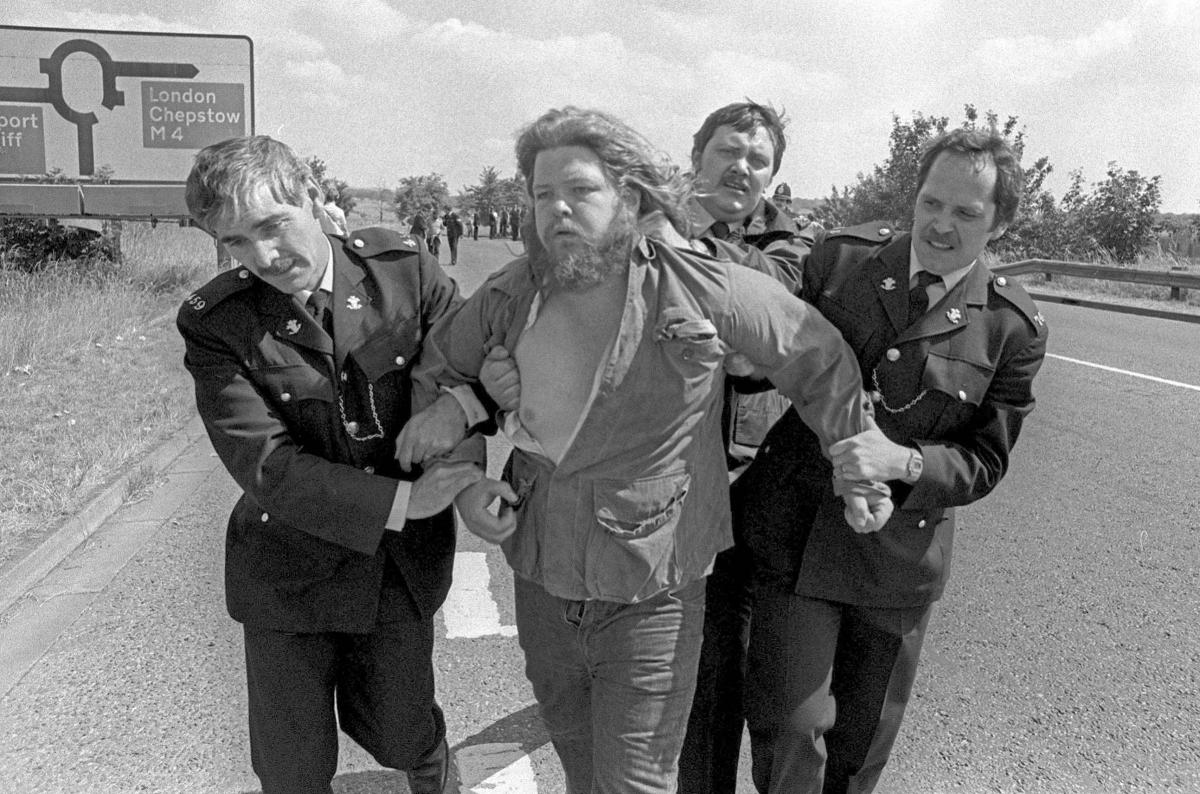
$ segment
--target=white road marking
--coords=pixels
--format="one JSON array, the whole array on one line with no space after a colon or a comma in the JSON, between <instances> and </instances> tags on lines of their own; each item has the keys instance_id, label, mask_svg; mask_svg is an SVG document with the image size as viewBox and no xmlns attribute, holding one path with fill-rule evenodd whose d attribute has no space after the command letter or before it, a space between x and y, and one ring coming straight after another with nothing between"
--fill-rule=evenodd
<instances>
[{"instance_id":1,"label":"white road marking","mask_svg":"<svg viewBox=\"0 0 1200 794\"><path fill-rule=\"evenodd\" d=\"M1122 374L1155 382L1163 384L1196 391L1200 391L1200 385L1189 384L1108 366L1055 354L1047 353L1047 357L1054 358L1115 373Z\"/></svg>"},{"instance_id":2,"label":"white road marking","mask_svg":"<svg viewBox=\"0 0 1200 794\"><path fill-rule=\"evenodd\" d=\"M459 552L455 555L452 586L442 609L447 638L474 638L490 636L516 636L516 626L501 625L498 608L489 591L490 576L484 552Z\"/></svg>"},{"instance_id":3,"label":"white road marking","mask_svg":"<svg viewBox=\"0 0 1200 794\"><path fill-rule=\"evenodd\" d=\"M534 794L537 790L537 784L531 760L524 752L519 744L475 744L455 751L460 781L459 794Z\"/></svg>"}]
</instances>

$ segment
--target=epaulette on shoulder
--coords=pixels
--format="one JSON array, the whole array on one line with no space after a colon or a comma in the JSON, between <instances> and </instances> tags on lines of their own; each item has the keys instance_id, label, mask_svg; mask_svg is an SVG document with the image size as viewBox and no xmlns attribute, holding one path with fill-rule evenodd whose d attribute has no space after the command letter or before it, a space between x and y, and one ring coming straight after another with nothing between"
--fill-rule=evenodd
<instances>
[{"instance_id":1,"label":"epaulette on shoulder","mask_svg":"<svg viewBox=\"0 0 1200 794\"><path fill-rule=\"evenodd\" d=\"M380 227L369 227L351 231L344 242L345 250L361 257L373 258L389 253L415 254L419 252L420 245L416 236Z\"/></svg>"},{"instance_id":2,"label":"epaulette on shoulder","mask_svg":"<svg viewBox=\"0 0 1200 794\"><path fill-rule=\"evenodd\" d=\"M256 280L245 267L237 267L220 273L194 292L184 301L179 313L181 320L188 316L199 318L204 316L220 303L229 297L252 286Z\"/></svg>"},{"instance_id":3,"label":"epaulette on shoulder","mask_svg":"<svg viewBox=\"0 0 1200 794\"><path fill-rule=\"evenodd\" d=\"M1026 318L1037 335L1041 336L1047 332L1046 320L1033 300L1022 286L1011 278L1001 275L993 274L989 282L989 287L992 292L1010 303Z\"/></svg>"},{"instance_id":4,"label":"epaulette on shoulder","mask_svg":"<svg viewBox=\"0 0 1200 794\"><path fill-rule=\"evenodd\" d=\"M890 224L879 220L847 227L836 227L828 230L825 235L827 239L848 237L874 244L880 244L888 242L898 231Z\"/></svg>"}]
</instances>

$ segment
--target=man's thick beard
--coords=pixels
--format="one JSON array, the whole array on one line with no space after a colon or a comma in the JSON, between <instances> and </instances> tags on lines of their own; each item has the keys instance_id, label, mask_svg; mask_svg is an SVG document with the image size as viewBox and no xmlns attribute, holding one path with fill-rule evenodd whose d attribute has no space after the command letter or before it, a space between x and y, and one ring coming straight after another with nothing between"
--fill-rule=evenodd
<instances>
[{"instance_id":1,"label":"man's thick beard","mask_svg":"<svg viewBox=\"0 0 1200 794\"><path fill-rule=\"evenodd\" d=\"M548 273L554 285L566 291L583 291L607 281L611 277L625 272L638 234L632 211L622 210L614 218L602 240L594 244L589 243L561 259L556 259L540 242L535 246L529 246L532 263L537 271Z\"/></svg>"}]
</instances>

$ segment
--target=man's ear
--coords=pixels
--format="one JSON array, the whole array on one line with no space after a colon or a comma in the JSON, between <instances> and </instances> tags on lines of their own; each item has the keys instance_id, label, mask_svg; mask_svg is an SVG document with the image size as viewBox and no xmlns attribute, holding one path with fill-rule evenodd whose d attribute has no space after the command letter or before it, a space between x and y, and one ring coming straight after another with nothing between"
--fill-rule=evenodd
<instances>
[{"instance_id":1,"label":"man's ear","mask_svg":"<svg viewBox=\"0 0 1200 794\"><path fill-rule=\"evenodd\" d=\"M994 227L989 234L989 241L994 241L1000 238L1006 231L1009 226L1008 222L1001 222Z\"/></svg>"},{"instance_id":2,"label":"man's ear","mask_svg":"<svg viewBox=\"0 0 1200 794\"><path fill-rule=\"evenodd\" d=\"M621 200L633 213L636 217L639 213L641 200L641 192L633 187L626 185L622 185L619 192Z\"/></svg>"},{"instance_id":3,"label":"man's ear","mask_svg":"<svg viewBox=\"0 0 1200 794\"><path fill-rule=\"evenodd\" d=\"M306 193L312 204L312 212L314 217L319 218L321 213L321 209L325 202L324 192L315 182L310 180L306 188Z\"/></svg>"}]
</instances>

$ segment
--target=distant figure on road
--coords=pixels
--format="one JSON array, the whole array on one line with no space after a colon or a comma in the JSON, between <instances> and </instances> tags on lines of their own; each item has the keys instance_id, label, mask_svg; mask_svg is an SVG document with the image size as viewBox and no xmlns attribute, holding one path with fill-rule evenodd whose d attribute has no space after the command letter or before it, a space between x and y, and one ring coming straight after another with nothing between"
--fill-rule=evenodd
<instances>
[{"instance_id":1,"label":"distant figure on road","mask_svg":"<svg viewBox=\"0 0 1200 794\"><path fill-rule=\"evenodd\" d=\"M477 241L479 232L480 216L478 209L472 211L470 218L471 218L471 232L473 241Z\"/></svg>"},{"instance_id":2,"label":"distant figure on road","mask_svg":"<svg viewBox=\"0 0 1200 794\"><path fill-rule=\"evenodd\" d=\"M426 243L426 247L428 247L427 239L428 231L428 225L421 211L417 211L413 215L410 226L410 234L416 237L421 241Z\"/></svg>"},{"instance_id":3,"label":"distant figure on road","mask_svg":"<svg viewBox=\"0 0 1200 794\"><path fill-rule=\"evenodd\" d=\"M753 557L754 599L746 693L755 785L762 794L871 792L888 759L908 701L933 603L941 596L949 574L956 508L984 497L1002 480L1026 415L1034 408L1032 384L1046 354L1047 328L1041 313L1019 284L993 275L978 259L989 241L999 238L1015 218L1024 179L1014 151L1002 137L990 132L957 130L932 141L920 159L912 232L897 235L884 223L820 233L803 265L803 296L830 320L854 349L864 380L872 386L879 427L826 447L790 410L772 429L754 462L733 487L734 522ZM880 532L846 532L834 486L844 478L888 481L897 509Z\"/></svg>"},{"instance_id":4,"label":"distant figure on road","mask_svg":"<svg viewBox=\"0 0 1200 794\"><path fill-rule=\"evenodd\" d=\"M497 213L495 209L491 209L489 212L489 239L496 239L498 232L498 224L499 222Z\"/></svg>"},{"instance_id":5,"label":"distant figure on road","mask_svg":"<svg viewBox=\"0 0 1200 794\"><path fill-rule=\"evenodd\" d=\"M450 501L482 472L473 461L431 465L410 475L402 467L428 450L401 450L399 462L392 439L414 411L409 374L431 325L460 302L459 291L415 238L379 228L359 229L345 239L325 235L320 225L322 194L307 166L288 147L263 135L224 141L201 150L187 179L186 200L192 219L227 248L242 267L223 272L186 300L176 320L186 346L185 364L195 381L196 404L217 454L244 492L229 518L226 551L226 606L244 630L252 762L265 794L327 794L338 763L338 726L385 766L406 770L411 792L442 794L450 768L445 723L434 696L433 619L450 586L456 532ZM409 423L427 428L429 439L463 437L462 393L444 395Z\"/></svg>"},{"instance_id":6,"label":"distant figure on road","mask_svg":"<svg viewBox=\"0 0 1200 794\"><path fill-rule=\"evenodd\" d=\"M457 266L458 243L464 232L463 225L456 211L447 211L444 220L448 245L450 253L450 259L449 266Z\"/></svg>"},{"instance_id":7,"label":"distant figure on road","mask_svg":"<svg viewBox=\"0 0 1200 794\"><path fill-rule=\"evenodd\" d=\"M343 237L348 233L348 226L346 214L337 204L331 201L327 201L322 205L321 226L325 233Z\"/></svg>"},{"instance_id":8,"label":"distant figure on road","mask_svg":"<svg viewBox=\"0 0 1200 794\"><path fill-rule=\"evenodd\" d=\"M444 224L442 218L438 215L436 206L431 209L431 218L427 232L427 246L436 261L439 257L441 235L444 229Z\"/></svg>"}]
</instances>

